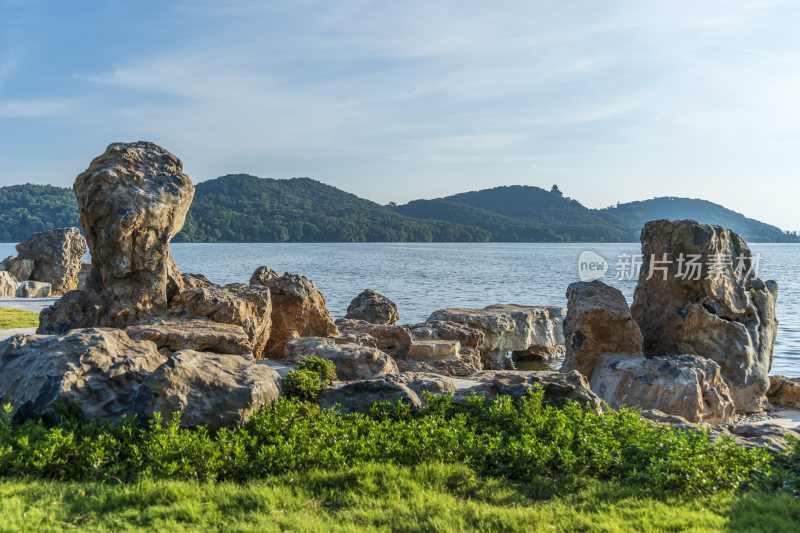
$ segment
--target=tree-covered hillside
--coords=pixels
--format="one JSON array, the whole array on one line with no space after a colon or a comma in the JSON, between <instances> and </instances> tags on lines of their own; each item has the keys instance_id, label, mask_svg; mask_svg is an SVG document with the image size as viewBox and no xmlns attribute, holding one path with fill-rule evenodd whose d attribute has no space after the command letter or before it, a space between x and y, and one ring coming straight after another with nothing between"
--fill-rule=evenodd
<instances>
[{"instance_id":1,"label":"tree-covered hillside","mask_svg":"<svg viewBox=\"0 0 800 533\"><path fill-rule=\"evenodd\" d=\"M800 238L793 234L787 234L777 227L752 219L714 203L704 200L698 199L671 197L661 197L648 200L619 204L614 207L605 208L604 212L626 219L641 227L646 221L660 219L694 219L704 223L724 226L740 234L746 241L757 242L800 242Z\"/></svg>"},{"instance_id":2,"label":"tree-covered hillside","mask_svg":"<svg viewBox=\"0 0 800 533\"><path fill-rule=\"evenodd\" d=\"M381 241L400 242L480 242L489 240L490 234L484 230L443 221L418 220L400 215L383 206L308 178L296 178L284 180L265 179L239 174L226 176L197 184L195 197L182 232L176 237L176 241L207 242L359 242Z\"/></svg>"},{"instance_id":3,"label":"tree-covered hillside","mask_svg":"<svg viewBox=\"0 0 800 533\"><path fill-rule=\"evenodd\" d=\"M4 187L0 188L0 242L20 242L33 233L54 228L70 226L80 226L76 199L72 189L43 185L26 184Z\"/></svg>"}]
</instances>

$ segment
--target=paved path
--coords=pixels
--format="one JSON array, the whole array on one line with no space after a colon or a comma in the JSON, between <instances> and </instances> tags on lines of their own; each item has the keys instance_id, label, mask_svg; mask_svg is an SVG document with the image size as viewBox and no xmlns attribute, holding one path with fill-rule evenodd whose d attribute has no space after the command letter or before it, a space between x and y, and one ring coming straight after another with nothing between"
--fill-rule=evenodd
<instances>
[{"instance_id":1,"label":"paved path","mask_svg":"<svg viewBox=\"0 0 800 533\"><path fill-rule=\"evenodd\" d=\"M10 329L0 330L0 342L1 342L16 334L21 334L30 335L35 333L36 329L37 328L32 327L28 328L16 328Z\"/></svg>"},{"instance_id":2,"label":"paved path","mask_svg":"<svg viewBox=\"0 0 800 533\"><path fill-rule=\"evenodd\" d=\"M38 313L43 309L50 306L60 298L57 297L49 297L45 298L0 298L0 308L10 308L24 310Z\"/></svg>"}]
</instances>

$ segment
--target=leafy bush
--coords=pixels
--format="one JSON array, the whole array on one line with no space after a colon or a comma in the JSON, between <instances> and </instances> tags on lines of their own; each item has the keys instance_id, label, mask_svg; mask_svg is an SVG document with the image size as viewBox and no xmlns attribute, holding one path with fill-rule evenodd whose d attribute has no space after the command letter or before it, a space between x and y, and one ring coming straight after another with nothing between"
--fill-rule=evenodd
<instances>
[{"instance_id":1,"label":"leafy bush","mask_svg":"<svg viewBox=\"0 0 800 533\"><path fill-rule=\"evenodd\" d=\"M332 362L315 356L309 356L302 361L283 379L282 386L285 396L313 402L318 401L321 392L327 388L332 381L336 379L335 366Z\"/></svg>"},{"instance_id":2,"label":"leafy bush","mask_svg":"<svg viewBox=\"0 0 800 533\"><path fill-rule=\"evenodd\" d=\"M309 370L318 374L322 380L333 381L337 379L335 366L333 362L316 356L307 356L296 367L297 370Z\"/></svg>"}]
</instances>

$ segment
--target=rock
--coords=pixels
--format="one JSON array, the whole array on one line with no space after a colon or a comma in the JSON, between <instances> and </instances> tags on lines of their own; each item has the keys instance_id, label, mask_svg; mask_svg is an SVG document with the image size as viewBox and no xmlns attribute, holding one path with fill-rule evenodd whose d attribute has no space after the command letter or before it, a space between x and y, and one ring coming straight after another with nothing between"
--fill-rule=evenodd
<instances>
[{"instance_id":1,"label":"rock","mask_svg":"<svg viewBox=\"0 0 800 533\"><path fill-rule=\"evenodd\" d=\"M112 329L85 329L73 331L66 335L17 335L0 344L0 404L10 403L12 420L19 423L24 420L44 418L48 422L57 422L59 418L59 405L79 405L81 415L89 421L104 418L116 419L125 414L131 414L130 407L140 385L146 377L163 363L166 358L157 352L154 343L132 341L123 331Z\"/></svg>"},{"instance_id":2,"label":"rock","mask_svg":"<svg viewBox=\"0 0 800 533\"><path fill-rule=\"evenodd\" d=\"M767 394L767 398L770 404L791 407L800 408L800 378L789 378L785 376L778 375L770 376L770 385Z\"/></svg>"},{"instance_id":3,"label":"rock","mask_svg":"<svg viewBox=\"0 0 800 533\"><path fill-rule=\"evenodd\" d=\"M14 276L7 271L0 271L0 298L12 298L16 296L16 293L19 283L14 277Z\"/></svg>"},{"instance_id":4,"label":"rock","mask_svg":"<svg viewBox=\"0 0 800 533\"><path fill-rule=\"evenodd\" d=\"M77 283L76 290L88 290L88 280L90 275L92 271L92 267L91 263L81 263L80 269L77 275Z\"/></svg>"},{"instance_id":5,"label":"rock","mask_svg":"<svg viewBox=\"0 0 800 533\"><path fill-rule=\"evenodd\" d=\"M477 348L484 340L485 336L483 332L477 329L466 326L460 323L434 320L425 323L406 326L413 339L418 340L445 340L458 341L462 347Z\"/></svg>"},{"instance_id":6,"label":"rock","mask_svg":"<svg viewBox=\"0 0 800 533\"><path fill-rule=\"evenodd\" d=\"M100 310L102 306L102 299L97 293L84 290L75 290L67 293L51 305L40 312L39 325L36 334L64 334L71 330L89 328L93 327L98 323Z\"/></svg>"},{"instance_id":7,"label":"rock","mask_svg":"<svg viewBox=\"0 0 800 533\"><path fill-rule=\"evenodd\" d=\"M512 357L514 361L548 361L556 358L565 356L565 345L556 345L554 346L536 346L520 351L512 351Z\"/></svg>"},{"instance_id":8,"label":"rock","mask_svg":"<svg viewBox=\"0 0 800 533\"><path fill-rule=\"evenodd\" d=\"M92 255L92 264L102 276L104 303L100 318L101 325L124 327L167 313L168 294L175 292L182 284L169 249L170 239L180 231L194 194L194 187L182 169L181 161L166 150L152 143L139 141L134 143L113 143L104 153L93 160L87 170L78 176L73 186L78 203L81 221Z\"/></svg>"},{"instance_id":9,"label":"rock","mask_svg":"<svg viewBox=\"0 0 800 533\"><path fill-rule=\"evenodd\" d=\"M538 385L543 388L545 402L559 406L569 400L585 405L594 412L598 412L602 410L600 398L590 389L589 384L585 377L577 371L573 371L566 373L546 371L486 371L471 377L483 383L476 386L457 391L454 397L454 401L462 402L472 394L477 394L491 399L499 395L506 395L516 399L522 398L528 394L528 390Z\"/></svg>"},{"instance_id":10,"label":"rock","mask_svg":"<svg viewBox=\"0 0 800 533\"><path fill-rule=\"evenodd\" d=\"M260 266L255 270L250 279L249 283L252 285L265 285L269 282L280 277L280 274L276 271L267 266Z\"/></svg>"},{"instance_id":11,"label":"rock","mask_svg":"<svg viewBox=\"0 0 800 533\"><path fill-rule=\"evenodd\" d=\"M320 407L327 409L337 407L346 412L362 411L367 409L375 403L380 402L396 403L400 402L417 407L421 406L421 401L417 394L404 384L380 379L373 379L335 385L323 391L320 397Z\"/></svg>"},{"instance_id":12,"label":"rock","mask_svg":"<svg viewBox=\"0 0 800 533\"><path fill-rule=\"evenodd\" d=\"M422 399L425 392L435 395L455 392L456 388L455 382L449 378L436 373L414 372L401 372L403 373L384 376L383 379L390 382L403 384L416 393Z\"/></svg>"},{"instance_id":13,"label":"rock","mask_svg":"<svg viewBox=\"0 0 800 533\"><path fill-rule=\"evenodd\" d=\"M72 227L44 231L32 234L28 239L16 245L16 249L21 259L33 260L34 266L28 279L51 284L51 294L55 296L61 295L77 288L77 280L81 267L81 260L87 250L87 243L78 228Z\"/></svg>"},{"instance_id":14,"label":"rock","mask_svg":"<svg viewBox=\"0 0 800 533\"><path fill-rule=\"evenodd\" d=\"M262 287L242 284L231 284L223 287L215 285L187 289L174 297L170 305L170 313L175 317L198 317L221 323L241 326L248 337L254 357L261 358L270 337L272 325L272 307L270 290Z\"/></svg>"},{"instance_id":15,"label":"rock","mask_svg":"<svg viewBox=\"0 0 800 533\"><path fill-rule=\"evenodd\" d=\"M407 354L412 341L411 336L407 330L401 326L397 326L374 324L361 320L355 320L343 318L336 321L336 325L342 334L365 334L370 336L375 339L376 345L379 349L385 352L394 358L405 358Z\"/></svg>"},{"instance_id":16,"label":"rock","mask_svg":"<svg viewBox=\"0 0 800 533\"><path fill-rule=\"evenodd\" d=\"M476 348L462 347L455 359L429 360L399 359L396 360L397 365L401 372L409 372L432 373L446 376L463 377L470 376L483 370L480 355Z\"/></svg>"},{"instance_id":17,"label":"rock","mask_svg":"<svg viewBox=\"0 0 800 533\"><path fill-rule=\"evenodd\" d=\"M16 279L20 282L29 280L34 268L34 260L20 258L16 256L8 256L3 262L8 272Z\"/></svg>"},{"instance_id":18,"label":"rock","mask_svg":"<svg viewBox=\"0 0 800 533\"><path fill-rule=\"evenodd\" d=\"M425 341L414 341L409 347L407 359L431 361L436 360L453 360L457 359L460 349L460 343L457 341L433 340Z\"/></svg>"},{"instance_id":19,"label":"rock","mask_svg":"<svg viewBox=\"0 0 800 533\"><path fill-rule=\"evenodd\" d=\"M51 286L49 283L33 281L25 281L20 283L16 292L16 297L21 298L36 298L49 297L51 294Z\"/></svg>"},{"instance_id":20,"label":"rock","mask_svg":"<svg viewBox=\"0 0 800 533\"><path fill-rule=\"evenodd\" d=\"M328 337L304 337L291 340L285 343L285 360L292 362L298 362L304 358L309 356L313 356L317 353L336 344L335 339Z\"/></svg>"},{"instance_id":21,"label":"rock","mask_svg":"<svg viewBox=\"0 0 800 533\"><path fill-rule=\"evenodd\" d=\"M209 353L187 350L183 350L174 354L142 383L135 404L139 413L149 419L156 411L168 418L175 411L182 411L181 425L185 427L206 426L212 433L223 427L230 427L242 424L255 412L264 406L277 400L279 396L279 379L275 371L266 365L257 364L251 358L240 355Z\"/></svg>"},{"instance_id":22,"label":"rock","mask_svg":"<svg viewBox=\"0 0 800 533\"><path fill-rule=\"evenodd\" d=\"M640 415L644 418L654 422L671 425L680 424L689 424L688 420L681 416L668 414L656 409L649 409L641 411Z\"/></svg>"},{"instance_id":23,"label":"rock","mask_svg":"<svg viewBox=\"0 0 800 533\"><path fill-rule=\"evenodd\" d=\"M334 336L330 337L334 340L336 344L343 344L347 343L358 344L364 346L373 347L377 348L377 342L375 338L370 335L365 333L350 332L348 333L340 333Z\"/></svg>"},{"instance_id":24,"label":"rock","mask_svg":"<svg viewBox=\"0 0 800 533\"><path fill-rule=\"evenodd\" d=\"M769 385L768 377L777 328L775 312L778 285L771 281L763 282L747 272L752 265L750 249L742 238L726 228L704 224L691 220L658 220L646 224L641 234L643 261L631 311L644 336L644 353L646 357L665 355L696 354L719 363L722 377L729 387L738 411L753 412L762 410L767 404L765 395ZM717 257L733 265L723 268L720 276L707 265L716 263ZM699 280L686 264L692 257L699 258ZM651 266L667 268L665 273L654 268L654 275L648 280ZM651 259L672 261L666 265L653 263Z\"/></svg>"},{"instance_id":25,"label":"rock","mask_svg":"<svg viewBox=\"0 0 800 533\"><path fill-rule=\"evenodd\" d=\"M308 278L287 273L279 277L255 276L262 269L258 269L251 280L251 286L264 286L269 288L272 299L272 332L266 350L270 358L283 358L285 353L285 343L292 338L328 336L336 335L338 331L327 309L324 296Z\"/></svg>"},{"instance_id":26,"label":"rock","mask_svg":"<svg viewBox=\"0 0 800 533\"><path fill-rule=\"evenodd\" d=\"M180 319L176 320L162 320L151 324L130 326L125 330L129 337L135 340L148 340L154 342L158 348L163 353L169 354L183 350L193 350L201 352L211 352L225 354L250 355L252 351L249 339L241 326L232 324L215 322L205 319Z\"/></svg>"},{"instance_id":27,"label":"rock","mask_svg":"<svg viewBox=\"0 0 800 533\"><path fill-rule=\"evenodd\" d=\"M325 342L320 339L315 342L299 343L293 342L287 351L293 352L302 350L302 354L295 353L296 360L300 360L304 356L315 356L332 361L336 367L336 373L339 380L353 380L374 378L388 374L395 374L399 373L398 367L393 359L379 349L352 344L337 344L330 342Z\"/></svg>"},{"instance_id":28,"label":"rock","mask_svg":"<svg viewBox=\"0 0 800 533\"><path fill-rule=\"evenodd\" d=\"M641 358L643 337L638 326L631 316L630 310L625 298L619 290L598 280L590 282L579 282L570 284L567 290L568 307L563 326L565 341L565 359L561 370L565 372L576 369L590 380L597 360L604 354L628 354Z\"/></svg>"},{"instance_id":29,"label":"rock","mask_svg":"<svg viewBox=\"0 0 800 533\"><path fill-rule=\"evenodd\" d=\"M562 326L564 311L558 307L534 306L525 306L509 304L494 304L483 309L451 308L436 311L429 317L428 322L440 321L455 322L480 331L486 336L479 346L483 365L488 369L513 369L513 363L508 354L511 351L525 351L535 347L548 347L564 345Z\"/></svg>"},{"instance_id":30,"label":"rock","mask_svg":"<svg viewBox=\"0 0 800 533\"><path fill-rule=\"evenodd\" d=\"M715 424L731 421L735 412L733 400L727 386L721 377L719 365L708 359L693 355L646 358L624 355L602 355L597 362L590 384L592 390L613 408L628 407L646 410L655 409L667 414L680 416L693 423L704 422Z\"/></svg>"},{"instance_id":31,"label":"rock","mask_svg":"<svg viewBox=\"0 0 800 533\"><path fill-rule=\"evenodd\" d=\"M766 448L773 453L783 453L793 449L793 444L786 437L800 439L800 433L796 431L777 424L766 422L755 424L750 423L734 424L725 424L717 428L724 435L732 436L736 444L748 449L751 448Z\"/></svg>"},{"instance_id":32,"label":"rock","mask_svg":"<svg viewBox=\"0 0 800 533\"><path fill-rule=\"evenodd\" d=\"M347 309L346 319L363 320L375 324L394 325L399 318L396 304L387 298L370 289L366 289L352 300Z\"/></svg>"},{"instance_id":33,"label":"rock","mask_svg":"<svg viewBox=\"0 0 800 533\"><path fill-rule=\"evenodd\" d=\"M189 288L204 288L209 286L214 285L205 275L199 274L183 273L185 274L180 274L184 284L184 289Z\"/></svg>"}]
</instances>

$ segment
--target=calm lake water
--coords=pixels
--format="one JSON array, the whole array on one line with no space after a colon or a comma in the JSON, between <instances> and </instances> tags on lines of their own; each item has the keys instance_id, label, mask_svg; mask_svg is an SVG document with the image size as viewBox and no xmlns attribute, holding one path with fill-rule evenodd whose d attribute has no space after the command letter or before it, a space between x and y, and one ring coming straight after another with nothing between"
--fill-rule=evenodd
<instances>
[{"instance_id":1,"label":"calm lake water","mask_svg":"<svg viewBox=\"0 0 800 533\"><path fill-rule=\"evenodd\" d=\"M568 284L579 280L577 266L579 254L586 249L601 255L609 264L609 271L602 280L620 289L631 302L636 281L614 279L619 254L639 254L639 243L609 244L512 244L500 243L478 244L453 243L439 244L371 243L296 244L268 243L263 244L172 244L173 254L181 272L203 273L216 283L246 282L255 268L264 264L282 273L286 271L308 276L325 295L333 317L343 316L350 301L365 288L370 288L390 298L397 304L402 323L423 322L432 311L445 307L481 307L498 302L531 305L566 305L565 291ZM775 279L779 286L777 313L780 322L772 372L800 376L800 286L796 276L800 269L800 244L751 244L751 251L762 255L759 274L762 279ZM13 245L2 244L0 248L0 258L13 253Z\"/></svg>"}]
</instances>

